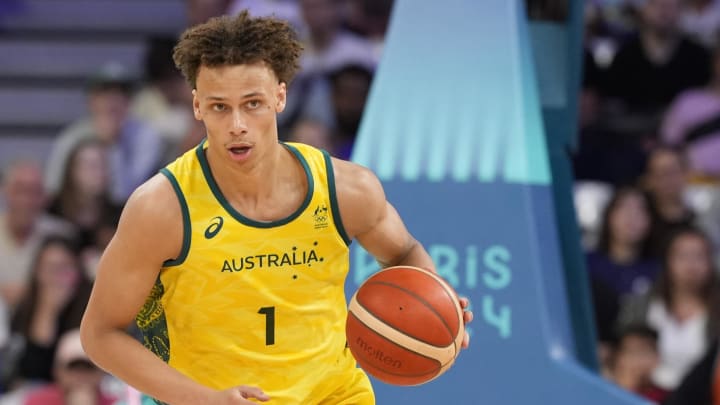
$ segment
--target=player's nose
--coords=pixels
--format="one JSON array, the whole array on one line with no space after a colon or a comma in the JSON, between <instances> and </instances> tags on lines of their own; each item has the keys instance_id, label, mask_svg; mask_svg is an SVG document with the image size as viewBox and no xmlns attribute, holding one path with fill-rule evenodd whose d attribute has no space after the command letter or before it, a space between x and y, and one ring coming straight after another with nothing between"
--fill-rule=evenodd
<instances>
[{"instance_id":1,"label":"player's nose","mask_svg":"<svg viewBox=\"0 0 720 405\"><path fill-rule=\"evenodd\" d=\"M232 121L231 132L234 134L239 134L247 132L247 124L245 119L240 111L234 111L232 115Z\"/></svg>"}]
</instances>

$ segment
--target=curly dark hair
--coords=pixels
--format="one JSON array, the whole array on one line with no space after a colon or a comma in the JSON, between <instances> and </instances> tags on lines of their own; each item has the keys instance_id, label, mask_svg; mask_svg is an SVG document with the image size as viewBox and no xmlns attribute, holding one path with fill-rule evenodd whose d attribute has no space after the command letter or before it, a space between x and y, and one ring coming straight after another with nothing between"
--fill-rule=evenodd
<instances>
[{"instance_id":1,"label":"curly dark hair","mask_svg":"<svg viewBox=\"0 0 720 405\"><path fill-rule=\"evenodd\" d=\"M303 47L297 39L296 34L287 22L271 17L252 18L246 10L234 17L226 16L211 18L208 22L191 27L183 33L174 49L173 58L176 65L181 71L192 87L196 89L196 79L201 66L214 67L226 65L236 65L263 62L271 68L281 83L289 84L299 67L299 58Z\"/></svg>"}]
</instances>

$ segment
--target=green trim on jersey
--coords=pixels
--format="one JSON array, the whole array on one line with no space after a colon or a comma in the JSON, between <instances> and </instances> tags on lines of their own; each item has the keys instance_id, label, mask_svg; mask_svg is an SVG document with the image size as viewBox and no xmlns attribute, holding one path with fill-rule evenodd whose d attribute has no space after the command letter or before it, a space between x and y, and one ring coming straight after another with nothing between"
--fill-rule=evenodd
<instances>
[{"instance_id":1,"label":"green trim on jersey","mask_svg":"<svg viewBox=\"0 0 720 405\"><path fill-rule=\"evenodd\" d=\"M267 222L262 222L251 219L244 216L232 207L220 190L211 172L204 150L205 139L196 147L196 153L206 181L209 187L217 200L228 213L239 222L245 225L258 228L269 228L281 226L290 222L299 216L308 206L311 200L314 189L314 182L313 177L307 162L300 152L294 147L284 143L280 143L294 154L301 164L305 173L308 185L308 189L304 201L298 209L288 217L279 220Z\"/></svg>"},{"instance_id":2,"label":"green trim on jersey","mask_svg":"<svg viewBox=\"0 0 720 405\"><path fill-rule=\"evenodd\" d=\"M351 240L347 234L343 225L338 206L335 182L334 171L330 154L326 150L321 150L323 154L326 166L327 180L332 213L335 226L339 234L347 245L350 245Z\"/></svg>"},{"instance_id":3,"label":"green trim on jersey","mask_svg":"<svg viewBox=\"0 0 720 405\"><path fill-rule=\"evenodd\" d=\"M191 241L191 225L188 206L183 193L174 175L166 168L162 168L160 171L170 182L176 194L181 207L183 226L183 241L181 250L178 258L166 260L163 264L163 267L177 266L184 262L188 254Z\"/></svg>"}]
</instances>

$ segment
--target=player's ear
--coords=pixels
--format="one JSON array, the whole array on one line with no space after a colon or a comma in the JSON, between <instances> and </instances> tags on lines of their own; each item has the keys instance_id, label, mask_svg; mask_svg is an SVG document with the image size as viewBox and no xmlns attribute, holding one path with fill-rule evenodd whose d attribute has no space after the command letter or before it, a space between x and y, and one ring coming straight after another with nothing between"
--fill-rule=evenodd
<instances>
[{"instance_id":1,"label":"player's ear","mask_svg":"<svg viewBox=\"0 0 720 405\"><path fill-rule=\"evenodd\" d=\"M193 98L193 111L195 119L199 121L202 120L202 116L200 112L200 108L199 99L197 95L197 90L193 88L192 92Z\"/></svg>"},{"instance_id":2,"label":"player's ear","mask_svg":"<svg viewBox=\"0 0 720 405\"><path fill-rule=\"evenodd\" d=\"M287 90L286 83L282 82L279 82L277 87L276 100L276 105L275 107L276 113L280 113L284 110L286 103Z\"/></svg>"}]
</instances>

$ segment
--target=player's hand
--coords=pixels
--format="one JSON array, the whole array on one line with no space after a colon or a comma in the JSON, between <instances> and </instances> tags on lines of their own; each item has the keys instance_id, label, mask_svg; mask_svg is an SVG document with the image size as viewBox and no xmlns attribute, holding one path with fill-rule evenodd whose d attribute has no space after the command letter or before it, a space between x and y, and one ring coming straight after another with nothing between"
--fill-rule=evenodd
<instances>
[{"instance_id":1,"label":"player's hand","mask_svg":"<svg viewBox=\"0 0 720 405\"><path fill-rule=\"evenodd\" d=\"M256 401L251 401L248 399L256 399L263 402L268 400L271 398L259 388L246 386L238 386L226 390L217 392L218 395L209 402L209 403L221 405L245 405L256 404Z\"/></svg>"},{"instance_id":2,"label":"player's hand","mask_svg":"<svg viewBox=\"0 0 720 405\"><path fill-rule=\"evenodd\" d=\"M473 321L473 315L472 311L467 310L468 306L469 306L469 302L468 298L464 297L460 297L459 300L461 307L463 310L463 320L465 325ZM469 347L469 343L470 337L465 329L465 334L463 339L462 346L463 349L467 349Z\"/></svg>"}]
</instances>

